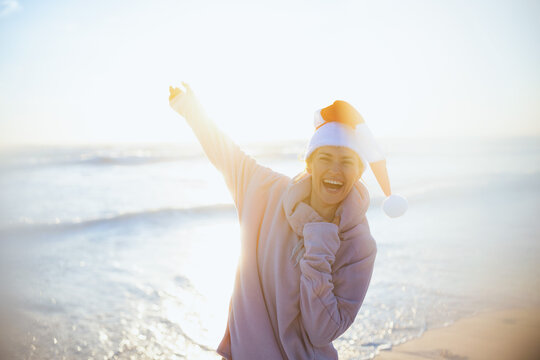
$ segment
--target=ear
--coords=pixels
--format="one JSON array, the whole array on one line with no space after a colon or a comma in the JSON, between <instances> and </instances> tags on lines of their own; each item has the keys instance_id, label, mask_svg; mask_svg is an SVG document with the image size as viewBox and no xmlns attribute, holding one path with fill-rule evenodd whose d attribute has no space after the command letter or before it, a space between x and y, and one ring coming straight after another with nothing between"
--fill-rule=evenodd
<instances>
[{"instance_id":1,"label":"ear","mask_svg":"<svg viewBox=\"0 0 540 360\"><path fill-rule=\"evenodd\" d=\"M357 157L358 163L358 168L357 181L361 178L363 174L366 170L364 167L364 162L359 158L361 157Z\"/></svg>"},{"instance_id":2,"label":"ear","mask_svg":"<svg viewBox=\"0 0 540 360\"><path fill-rule=\"evenodd\" d=\"M305 171L309 174L313 173L312 172L312 170L310 164L311 163L310 159L307 159L305 162Z\"/></svg>"}]
</instances>

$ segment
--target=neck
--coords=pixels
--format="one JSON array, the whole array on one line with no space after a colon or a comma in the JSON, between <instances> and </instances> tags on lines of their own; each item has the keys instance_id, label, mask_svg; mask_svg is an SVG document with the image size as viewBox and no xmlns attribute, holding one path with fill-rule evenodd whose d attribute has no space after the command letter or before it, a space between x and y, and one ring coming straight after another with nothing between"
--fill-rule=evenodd
<instances>
[{"instance_id":1,"label":"neck","mask_svg":"<svg viewBox=\"0 0 540 360\"><path fill-rule=\"evenodd\" d=\"M309 205L327 222L332 222L334 218L336 210L337 210L338 204L334 205L329 205L325 204L316 196L312 192L310 196L306 200Z\"/></svg>"}]
</instances>

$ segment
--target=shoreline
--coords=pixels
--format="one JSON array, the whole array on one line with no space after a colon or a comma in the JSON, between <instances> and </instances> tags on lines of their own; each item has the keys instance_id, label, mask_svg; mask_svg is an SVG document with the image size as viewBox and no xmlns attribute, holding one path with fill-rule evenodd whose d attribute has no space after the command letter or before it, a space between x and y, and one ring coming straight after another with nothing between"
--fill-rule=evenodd
<instances>
[{"instance_id":1,"label":"shoreline","mask_svg":"<svg viewBox=\"0 0 540 360\"><path fill-rule=\"evenodd\" d=\"M486 359L494 360L498 359L505 360L531 360L540 359L540 307L514 307L504 309L481 311L472 316L459 319L450 325L425 331L420 337L395 346L390 350L381 350L373 359L380 360L414 360L437 359L464 360Z\"/></svg>"}]
</instances>

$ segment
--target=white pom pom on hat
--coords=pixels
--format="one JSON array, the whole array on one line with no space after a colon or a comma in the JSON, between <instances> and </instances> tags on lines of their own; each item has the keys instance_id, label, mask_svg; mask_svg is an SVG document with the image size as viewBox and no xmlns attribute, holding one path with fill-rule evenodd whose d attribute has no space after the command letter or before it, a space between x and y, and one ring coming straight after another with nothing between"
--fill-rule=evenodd
<instances>
[{"instance_id":1,"label":"white pom pom on hat","mask_svg":"<svg viewBox=\"0 0 540 360\"><path fill-rule=\"evenodd\" d=\"M408 203L406 199L400 195L392 194L385 199L382 204L382 207L385 213L390 217L394 218L403 215L406 211L408 207Z\"/></svg>"},{"instance_id":2,"label":"white pom pom on hat","mask_svg":"<svg viewBox=\"0 0 540 360\"><path fill-rule=\"evenodd\" d=\"M398 217L404 214L408 207L407 201L404 197L391 193L390 184L386 166L386 162L384 154L382 150L378 145L363 118L353 106L346 102L341 100L336 100L333 104L327 107L316 111L314 121L315 131L307 147L304 157L305 160L318 148L324 146L343 146L349 148L357 153L366 168L366 164L369 163L370 167L383 191L387 197L382 203L382 207L385 213L390 217Z\"/></svg>"}]
</instances>

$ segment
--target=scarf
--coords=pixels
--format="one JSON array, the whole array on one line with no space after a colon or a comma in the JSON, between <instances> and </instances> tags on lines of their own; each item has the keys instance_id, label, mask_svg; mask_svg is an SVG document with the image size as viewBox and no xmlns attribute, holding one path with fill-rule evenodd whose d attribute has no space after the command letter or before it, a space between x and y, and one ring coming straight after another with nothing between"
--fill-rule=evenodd
<instances>
[{"instance_id":1,"label":"scarf","mask_svg":"<svg viewBox=\"0 0 540 360\"><path fill-rule=\"evenodd\" d=\"M302 172L293 178L286 190L283 206L288 222L292 229L299 238L291 253L291 257L294 261L296 266L302 258L305 252L303 234L304 224L312 222L324 222L325 220L310 206L304 201L311 196L311 185L312 177L310 173ZM354 185L345 199L341 202L336 210L335 216L340 216L340 222L339 227L340 239L342 233L347 231L362 221L369 205L369 195L365 186L358 180Z\"/></svg>"}]
</instances>

